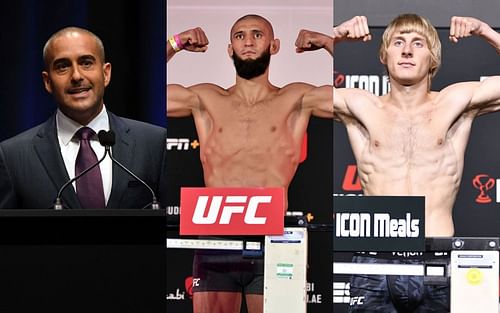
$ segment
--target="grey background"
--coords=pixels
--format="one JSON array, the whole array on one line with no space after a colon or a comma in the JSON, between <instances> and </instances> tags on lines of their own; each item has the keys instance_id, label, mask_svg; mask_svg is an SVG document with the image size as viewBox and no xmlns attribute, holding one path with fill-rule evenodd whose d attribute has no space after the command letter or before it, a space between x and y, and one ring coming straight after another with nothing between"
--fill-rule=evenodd
<instances>
[{"instance_id":1,"label":"grey background","mask_svg":"<svg viewBox=\"0 0 500 313\"><path fill-rule=\"evenodd\" d=\"M429 18L435 27L449 27L449 23L451 16L455 15L462 16L474 16L486 22L493 27L500 27L500 20L498 16L500 12L500 0L393 0L334 0L334 21L336 25L356 15L363 15L367 16L370 26L386 26L397 14L410 12L419 14Z\"/></svg>"},{"instance_id":2,"label":"grey background","mask_svg":"<svg viewBox=\"0 0 500 313\"><path fill-rule=\"evenodd\" d=\"M337 87L346 87L337 78L349 75L375 75L381 77L385 71L378 58L378 48L383 30L390 21L400 13L413 12L428 17L438 29L443 47L442 67L433 81L431 90L440 90L449 84L461 81L476 81L481 76L499 75L500 69L500 58L493 48L484 41L476 37L469 38L456 45L450 43L447 37L450 17L454 15L474 16L483 20L499 30L500 20L496 16L500 11L500 1L455 1L451 0L447 1L438 0L434 3L427 0L416 3L408 1L384 0L335 0L334 11L335 25L356 15L367 15L373 37L372 41L366 43L351 42L339 44L335 49L335 71ZM453 211L453 217L455 224L455 236L472 237L500 237L500 230L498 223L500 216L500 194L495 194L500 182L485 193L493 200L489 203L477 203L480 190L471 183L478 175L483 174L492 179L500 179L500 143L498 139L500 132L500 115L499 112L477 118L473 125L465 156L463 177ZM351 151L344 125L334 122L334 194L361 194L361 188L359 184L354 188L344 188L343 181L346 174L348 165L354 165L355 161ZM333 313L347 313L350 275L334 275L334 295L337 295ZM339 262L350 261L350 256L345 253L335 253L334 261Z\"/></svg>"}]
</instances>

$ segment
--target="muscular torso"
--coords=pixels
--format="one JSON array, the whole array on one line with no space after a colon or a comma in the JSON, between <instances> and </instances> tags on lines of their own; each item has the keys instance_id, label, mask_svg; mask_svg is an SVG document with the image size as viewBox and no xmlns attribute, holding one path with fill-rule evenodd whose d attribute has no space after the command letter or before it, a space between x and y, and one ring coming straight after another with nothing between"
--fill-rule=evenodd
<instances>
[{"instance_id":1,"label":"muscular torso","mask_svg":"<svg viewBox=\"0 0 500 313\"><path fill-rule=\"evenodd\" d=\"M200 157L203 165L205 184L209 187L284 187L286 192L295 172L299 162L302 141L309 121L310 113L301 108L301 103L304 93L312 87L305 84L296 84L287 86L281 89L275 88L268 90L265 95L251 103L240 96L232 89L225 90L211 84L205 84L192 87L192 91L196 93L201 102L200 110L192 111L200 142Z\"/></svg>"},{"instance_id":2,"label":"muscular torso","mask_svg":"<svg viewBox=\"0 0 500 313\"><path fill-rule=\"evenodd\" d=\"M452 210L462 175L465 148L469 135L473 117L471 112L462 114L464 103L449 103L451 98L439 97L437 93L432 93L423 105L407 110L392 104L388 96L376 97L365 103L351 103L350 107L357 118L343 117L358 165L359 174L365 195L406 195L425 196L426 236L452 236L454 231L452 216Z\"/></svg>"}]
</instances>

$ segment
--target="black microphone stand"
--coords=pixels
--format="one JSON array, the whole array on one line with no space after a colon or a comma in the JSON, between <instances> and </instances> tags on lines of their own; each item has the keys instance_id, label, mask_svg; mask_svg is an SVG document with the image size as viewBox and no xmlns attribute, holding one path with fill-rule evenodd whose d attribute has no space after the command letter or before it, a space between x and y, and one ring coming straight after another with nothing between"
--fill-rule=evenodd
<instances>
[{"instance_id":1,"label":"black microphone stand","mask_svg":"<svg viewBox=\"0 0 500 313\"><path fill-rule=\"evenodd\" d=\"M154 192L149 185L145 183L145 182L132 172L123 165L112 156L109 145L105 146L106 151L109 155L112 161L134 178L140 182L145 186L146 186L151 193L152 194L152 198L151 209L154 210L159 210L160 208L160 203L158 202ZM146 208L147 207L143 207L142 209Z\"/></svg>"},{"instance_id":2,"label":"black microphone stand","mask_svg":"<svg viewBox=\"0 0 500 313\"><path fill-rule=\"evenodd\" d=\"M151 187L136 175L128 169L113 157L110 149L115 143L115 133L111 130L107 132L101 129L98 134L99 141L105 148L106 152L110 157L113 162L126 172L145 186L146 186L152 195L151 209L155 210L159 210L161 206L157 199L155 194ZM142 208L143 209L147 207L147 205Z\"/></svg>"},{"instance_id":3,"label":"black microphone stand","mask_svg":"<svg viewBox=\"0 0 500 313\"><path fill-rule=\"evenodd\" d=\"M109 152L107 148L104 153L103 157L94 164L80 173L80 174L71 179L63 185L60 189L54 202L53 210L61 210L64 208L61 197L62 192L71 184L85 174L97 166L105 159L106 155Z\"/></svg>"}]
</instances>

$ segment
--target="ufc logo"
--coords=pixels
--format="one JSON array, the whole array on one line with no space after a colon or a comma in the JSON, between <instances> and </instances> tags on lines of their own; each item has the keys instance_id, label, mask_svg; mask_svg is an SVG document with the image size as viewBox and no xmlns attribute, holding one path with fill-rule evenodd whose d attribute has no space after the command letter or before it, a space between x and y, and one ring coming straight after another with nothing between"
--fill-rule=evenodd
<instances>
[{"instance_id":1,"label":"ufc logo","mask_svg":"<svg viewBox=\"0 0 500 313\"><path fill-rule=\"evenodd\" d=\"M283 187L249 188L219 188L211 187L207 188L183 187L181 191L180 220L180 235L283 235L284 227L285 196Z\"/></svg>"},{"instance_id":2,"label":"ufc logo","mask_svg":"<svg viewBox=\"0 0 500 313\"><path fill-rule=\"evenodd\" d=\"M363 305L364 303L365 297L363 296L353 296L355 297L351 297L350 302L350 306L359 305Z\"/></svg>"},{"instance_id":3,"label":"ufc logo","mask_svg":"<svg viewBox=\"0 0 500 313\"><path fill-rule=\"evenodd\" d=\"M244 224L265 224L267 219L266 217L257 217L256 215L259 204L272 202L272 196L211 196L199 196L197 201L192 219L192 222L196 224L215 224L222 208L222 211L218 224L230 224L233 214L244 214ZM211 197L211 202L208 209L208 213L205 217L205 213L207 209L208 202Z\"/></svg>"},{"instance_id":4,"label":"ufc logo","mask_svg":"<svg viewBox=\"0 0 500 313\"><path fill-rule=\"evenodd\" d=\"M167 150L173 150L174 147L177 147L177 150L188 150L189 148L189 143L190 143L189 139L185 138L167 138L166 144Z\"/></svg>"},{"instance_id":5,"label":"ufc logo","mask_svg":"<svg viewBox=\"0 0 500 313\"><path fill-rule=\"evenodd\" d=\"M360 191L361 189L361 184L359 178L357 174L357 166L355 165L348 165L346 171L342 185L342 189L346 191Z\"/></svg>"},{"instance_id":6,"label":"ufc logo","mask_svg":"<svg viewBox=\"0 0 500 313\"><path fill-rule=\"evenodd\" d=\"M193 278L192 281L192 286L194 287L198 287L199 285L200 278Z\"/></svg>"}]
</instances>

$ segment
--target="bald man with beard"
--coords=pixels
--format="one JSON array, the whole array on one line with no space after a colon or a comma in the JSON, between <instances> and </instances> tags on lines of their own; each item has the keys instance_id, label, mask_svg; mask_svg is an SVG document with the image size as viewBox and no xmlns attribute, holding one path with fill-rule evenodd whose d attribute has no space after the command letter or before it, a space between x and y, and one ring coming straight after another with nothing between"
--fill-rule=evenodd
<instances>
[{"instance_id":1,"label":"bald man with beard","mask_svg":"<svg viewBox=\"0 0 500 313\"><path fill-rule=\"evenodd\" d=\"M200 142L200 155L206 187L283 187L285 191L284 215L287 208L286 191L298 167L302 142L311 116L333 118L332 85L316 87L306 83L291 83L281 88L273 85L269 80L269 65L271 57L277 54L280 48L280 40L274 37L273 27L269 21L259 15L247 15L238 19L231 28L228 54L233 60L236 71L236 83L227 89L208 82L188 87L172 84L167 85L167 117L193 116ZM199 286L193 287L194 313L224 312L239 312L243 290L246 295L248 313L263 312L263 267L262 260L243 260L240 253L196 251L194 265L194 278L200 278ZM167 60L171 59L174 54L182 49L194 52L205 52L209 41L201 28L194 28L178 34L179 44L171 39L167 45ZM333 41L329 36L303 29L299 34L296 43L297 53L325 48L332 55ZM229 266L234 267L238 277L234 277L225 270ZM206 270L215 261L219 262L218 269Z\"/></svg>"}]
</instances>

